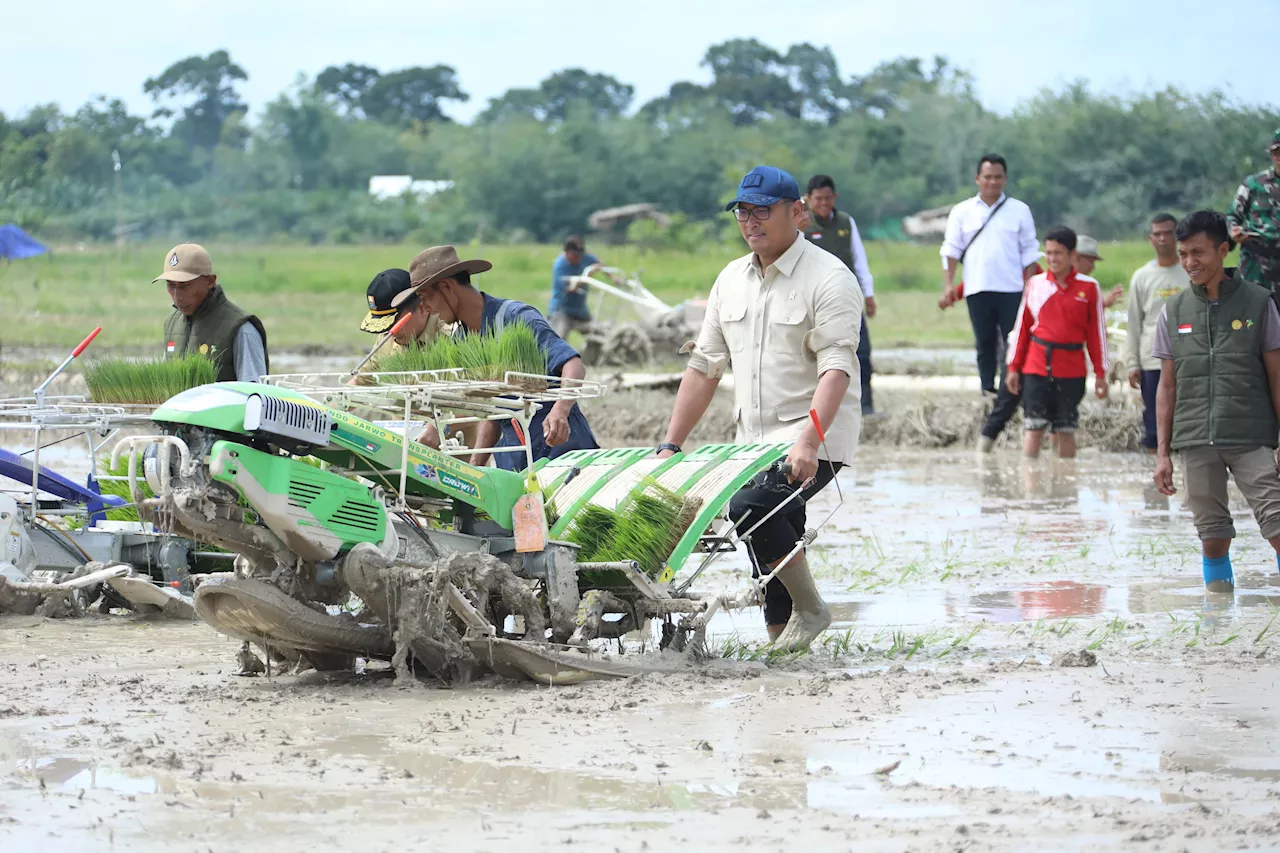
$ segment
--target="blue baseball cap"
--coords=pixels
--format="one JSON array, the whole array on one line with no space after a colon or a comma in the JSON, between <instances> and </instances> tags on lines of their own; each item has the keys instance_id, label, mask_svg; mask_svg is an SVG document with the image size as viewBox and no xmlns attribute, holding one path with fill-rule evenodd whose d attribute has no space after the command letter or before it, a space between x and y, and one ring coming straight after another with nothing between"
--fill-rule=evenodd
<instances>
[{"instance_id":1,"label":"blue baseball cap","mask_svg":"<svg viewBox=\"0 0 1280 853\"><path fill-rule=\"evenodd\" d=\"M762 165L754 168L741 180L736 197L726 205L725 210L730 210L740 203L764 206L772 205L781 200L797 200L802 197L797 182L788 172L775 167Z\"/></svg>"}]
</instances>

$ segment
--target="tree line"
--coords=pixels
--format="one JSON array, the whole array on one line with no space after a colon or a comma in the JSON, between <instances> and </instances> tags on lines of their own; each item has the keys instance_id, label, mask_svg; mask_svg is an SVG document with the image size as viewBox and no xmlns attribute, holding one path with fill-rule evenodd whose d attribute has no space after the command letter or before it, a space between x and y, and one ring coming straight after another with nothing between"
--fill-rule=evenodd
<instances>
[{"instance_id":1,"label":"tree line","mask_svg":"<svg viewBox=\"0 0 1280 853\"><path fill-rule=\"evenodd\" d=\"M1173 88L1121 96L1102 94L1079 82L1039 93L1005 115L983 107L969 75L943 59L895 58L858 77L844 75L829 48L802 43L780 52L751 38L711 45L702 59L711 83L675 82L662 96L637 105L633 86L610 76L570 67L491 99L469 124L451 120L448 108L470 100L454 68L440 64L387 71L352 63L331 66L277 96L253 122L237 89L249 76L225 50L180 60L142 84L155 106L151 116L133 115L118 98L100 97L69 113L52 104L0 119L0 218L57 239L109 239L120 229L137 238L280 238L316 241L553 241L584 229L590 211L643 200L676 215L668 240L692 246L730 231L716 214L741 174L760 161L783 166L803 181L817 171L834 176L841 202L873 236L894 236L901 216L972 195L974 163L983 151L999 151L1010 161L1011 191L1030 204L1041 227L1063 221L1102 237L1132 236L1155 211L1226 206L1242 176L1265 165L1265 142L1280 121L1276 106L1239 103L1219 91L1195 96ZM454 181L454 188L422 202L410 197L379 202L368 197L367 181L375 173Z\"/></svg>"}]
</instances>

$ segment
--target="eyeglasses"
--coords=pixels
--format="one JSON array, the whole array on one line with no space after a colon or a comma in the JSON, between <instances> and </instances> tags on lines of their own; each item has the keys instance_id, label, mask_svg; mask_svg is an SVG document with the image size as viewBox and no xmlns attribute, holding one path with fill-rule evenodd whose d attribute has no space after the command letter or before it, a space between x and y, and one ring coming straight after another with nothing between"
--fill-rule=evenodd
<instances>
[{"instance_id":1,"label":"eyeglasses","mask_svg":"<svg viewBox=\"0 0 1280 853\"><path fill-rule=\"evenodd\" d=\"M746 208L739 206L734 208L734 213L737 220L741 222L745 222L752 218L762 221L769 219L772 208L767 206L759 206L751 208Z\"/></svg>"}]
</instances>

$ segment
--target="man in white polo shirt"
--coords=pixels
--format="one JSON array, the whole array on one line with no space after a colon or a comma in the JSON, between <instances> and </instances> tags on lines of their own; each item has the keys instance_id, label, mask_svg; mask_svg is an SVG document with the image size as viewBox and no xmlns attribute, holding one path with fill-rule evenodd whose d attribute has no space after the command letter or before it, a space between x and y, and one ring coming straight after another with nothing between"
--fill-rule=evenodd
<instances>
[{"instance_id":1,"label":"man in white polo shirt","mask_svg":"<svg viewBox=\"0 0 1280 853\"><path fill-rule=\"evenodd\" d=\"M852 462L861 424L856 355L864 298L855 276L841 259L811 243L795 227L803 210L798 186L790 174L771 166L759 166L746 175L726 209L733 209L750 253L726 265L712 287L698 340L683 349L691 353L664 441L657 449L660 456L674 455L704 414L727 367L733 368L737 442L789 442L790 478L770 478L740 491L730 504L730 515L743 531L764 520L751 536L751 552L757 573L775 573L765 589L765 621L774 644L785 649L804 648L831 623L830 613L818 592L802 550L787 560L805 531L805 501L831 481L841 466ZM808 413L815 410L827 437L823 446ZM798 490L801 495L765 521L767 514Z\"/></svg>"},{"instance_id":2,"label":"man in white polo shirt","mask_svg":"<svg viewBox=\"0 0 1280 853\"><path fill-rule=\"evenodd\" d=\"M974 332L978 371L983 391L993 394L1004 385L1002 374L997 386L997 367L1003 373L1000 355L1001 343L1007 339L1016 321L1025 279L1034 272L1039 253L1033 218L1027 204L1006 196L1007 166L1005 159L997 154L984 154L979 161L976 179L979 195L956 204L950 212L940 253L944 269L944 300L948 303L956 301L956 270L962 263L964 268L963 292Z\"/></svg>"}]
</instances>

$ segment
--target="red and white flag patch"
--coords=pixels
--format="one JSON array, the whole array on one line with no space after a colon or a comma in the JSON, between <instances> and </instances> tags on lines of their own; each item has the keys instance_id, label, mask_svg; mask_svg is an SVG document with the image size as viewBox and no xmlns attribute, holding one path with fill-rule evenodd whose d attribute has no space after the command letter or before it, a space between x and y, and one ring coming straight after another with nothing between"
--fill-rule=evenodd
<instances>
[{"instance_id":1,"label":"red and white flag patch","mask_svg":"<svg viewBox=\"0 0 1280 853\"><path fill-rule=\"evenodd\" d=\"M1192 324L1187 324L1180 324L1178 327L1178 334L1191 334L1193 329Z\"/></svg>"},{"instance_id":2,"label":"red and white flag patch","mask_svg":"<svg viewBox=\"0 0 1280 853\"><path fill-rule=\"evenodd\" d=\"M175 352L176 347L175 342L171 341L167 343L167 353L171 353Z\"/></svg>"}]
</instances>

